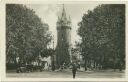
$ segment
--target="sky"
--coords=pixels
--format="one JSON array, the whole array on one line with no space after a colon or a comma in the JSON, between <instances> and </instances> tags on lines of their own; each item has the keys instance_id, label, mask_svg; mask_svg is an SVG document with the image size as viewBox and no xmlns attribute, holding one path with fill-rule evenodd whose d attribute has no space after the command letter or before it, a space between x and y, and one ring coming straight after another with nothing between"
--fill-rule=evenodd
<instances>
[{"instance_id":1,"label":"sky","mask_svg":"<svg viewBox=\"0 0 128 82\"><path fill-rule=\"evenodd\" d=\"M41 21L47 23L49 26L49 30L54 37L54 45L56 48L57 40L57 35L56 24L58 17L62 12L63 5L61 4L27 4L29 5L25 5L29 8L34 10L37 15L41 18ZM95 3L92 4L88 3L90 4L86 3L88 4L64 4L65 9L66 13L66 16L69 17L70 15L71 19L72 25L71 29L72 27L71 32L71 40L72 46L74 46L76 41L78 41L76 42L80 41L80 39L79 35L77 35L78 24L82 19L83 14L86 13L87 13L88 10L93 10L96 6L100 5Z\"/></svg>"}]
</instances>

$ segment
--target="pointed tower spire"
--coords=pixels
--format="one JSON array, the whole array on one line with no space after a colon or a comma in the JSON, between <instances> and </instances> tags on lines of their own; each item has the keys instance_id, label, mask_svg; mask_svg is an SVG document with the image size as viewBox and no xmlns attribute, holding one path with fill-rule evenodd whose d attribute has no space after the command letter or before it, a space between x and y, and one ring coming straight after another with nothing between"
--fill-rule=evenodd
<instances>
[{"instance_id":1,"label":"pointed tower spire","mask_svg":"<svg viewBox=\"0 0 128 82\"><path fill-rule=\"evenodd\" d=\"M62 8L61 12L62 10L60 18L57 19L60 21L57 21L57 40L56 53L55 51L56 55L55 58L56 58L55 62L56 60L56 65L55 65L58 70L64 63L67 67L71 62L70 63L71 49L71 22L69 20L68 16L66 16L66 11L64 7L64 5L63 3L61 10Z\"/></svg>"},{"instance_id":2,"label":"pointed tower spire","mask_svg":"<svg viewBox=\"0 0 128 82\"><path fill-rule=\"evenodd\" d=\"M62 7L62 11L60 16L58 16L57 26L59 27L60 26L71 26L71 21L70 17L66 16L66 11L63 3Z\"/></svg>"},{"instance_id":3,"label":"pointed tower spire","mask_svg":"<svg viewBox=\"0 0 128 82\"><path fill-rule=\"evenodd\" d=\"M64 6L64 5L63 3L63 7L61 19L63 20L67 20L66 14Z\"/></svg>"}]
</instances>

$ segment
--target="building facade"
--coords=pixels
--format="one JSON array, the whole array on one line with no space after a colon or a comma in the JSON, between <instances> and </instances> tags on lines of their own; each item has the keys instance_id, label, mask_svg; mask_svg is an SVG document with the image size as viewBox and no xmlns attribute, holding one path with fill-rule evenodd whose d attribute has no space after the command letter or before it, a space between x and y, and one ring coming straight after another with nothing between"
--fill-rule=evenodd
<instances>
[{"instance_id":1,"label":"building facade","mask_svg":"<svg viewBox=\"0 0 128 82\"><path fill-rule=\"evenodd\" d=\"M70 17L68 17L66 16L66 12L64 7L63 5L63 9L61 15L62 16L58 16L58 20L56 24L57 24L57 40L56 55L56 63L58 68L64 64L67 65L70 63L71 48L71 21Z\"/></svg>"}]
</instances>

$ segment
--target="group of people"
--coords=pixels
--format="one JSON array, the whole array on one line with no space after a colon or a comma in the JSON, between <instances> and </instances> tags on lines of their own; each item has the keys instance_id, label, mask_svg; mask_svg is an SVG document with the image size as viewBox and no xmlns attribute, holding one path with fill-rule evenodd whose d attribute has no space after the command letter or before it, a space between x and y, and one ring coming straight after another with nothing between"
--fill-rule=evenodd
<instances>
[{"instance_id":1,"label":"group of people","mask_svg":"<svg viewBox=\"0 0 128 82\"><path fill-rule=\"evenodd\" d=\"M49 67L46 61L39 62L33 61L35 62L27 63L18 63L17 66L17 71L16 69L17 73L19 73L22 72L20 73L24 72L28 72L39 71L37 70L41 71L49 69Z\"/></svg>"},{"instance_id":2,"label":"group of people","mask_svg":"<svg viewBox=\"0 0 128 82\"><path fill-rule=\"evenodd\" d=\"M36 70L38 70L42 71L46 69L46 68L49 69L50 69L50 66L48 66L47 62L37 62L39 63L35 62L30 62L32 63L25 63L27 64L23 63L19 63L17 66L17 71L16 69L17 73L28 72L32 72ZM71 67L73 76L74 79L76 75L77 68L79 68L78 64L76 63L71 63ZM66 69L65 64L59 68L62 69L60 70ZM46 65L47 65L47 66L46 67Z\"/></svg>"}]
</instances>

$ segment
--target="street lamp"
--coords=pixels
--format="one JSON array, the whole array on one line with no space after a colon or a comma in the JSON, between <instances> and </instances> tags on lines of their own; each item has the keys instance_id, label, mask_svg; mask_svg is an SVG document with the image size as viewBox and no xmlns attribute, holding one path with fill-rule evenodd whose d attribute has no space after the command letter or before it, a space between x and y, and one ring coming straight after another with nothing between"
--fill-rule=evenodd
<instances>
[{"instance_id":1,"label":"street lamp","mask_svg":"<svg viewBox=\"0 0 128 82\"><path fill-rule=\"evenodd\" d=\"M52 36L53 42L53 51L51 57L51 63L52 71L56 70L55 69L55 63L54 50L54 35Z\"/></svg>"}]
</instances>

